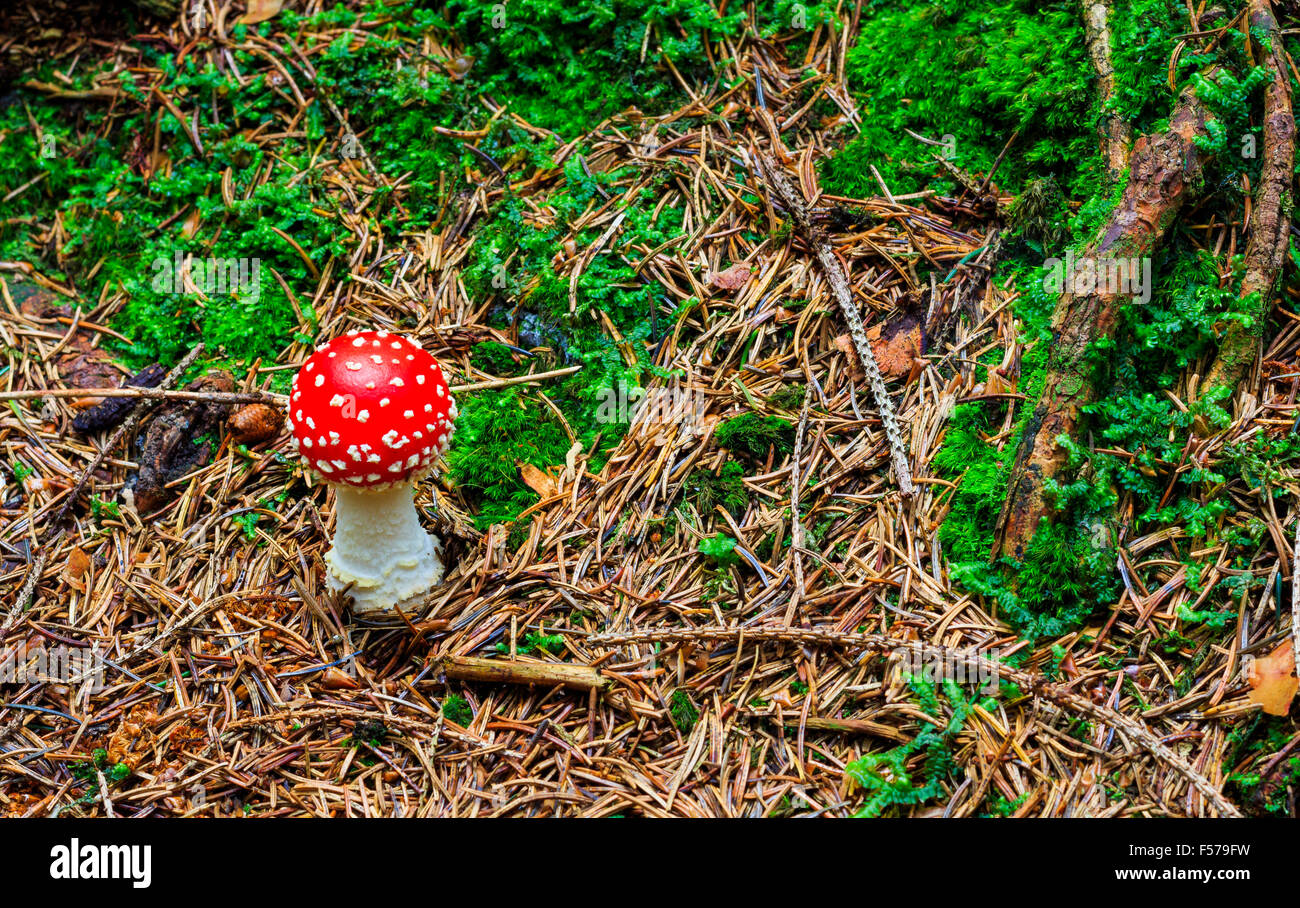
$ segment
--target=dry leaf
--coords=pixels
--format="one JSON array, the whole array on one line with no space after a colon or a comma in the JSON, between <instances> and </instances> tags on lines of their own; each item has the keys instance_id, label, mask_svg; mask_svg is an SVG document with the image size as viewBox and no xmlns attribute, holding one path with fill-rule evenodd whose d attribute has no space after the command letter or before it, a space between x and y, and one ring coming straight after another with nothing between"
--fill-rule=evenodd
<instances>
[{"instance_id":1,"label":"dry leaf","mask_svg":"<svg viewBox=\"0 0 1300 908\"><path fill-rule=\"evenodd\" d=\"M876 325L866 331L880 371L888 378L900 378L911 373L914 359L920 356L922 351L922 336L920 321L911 316L905 316L892 322Z\"/></svg>"},{"instance_id":2,"label":"dry leaf","mask_svg":"<svg viewBox=\"0 0 1300 908\"><path fill-rule=\"evenodd\" d=\"M1252 689L1248 695L1251 702L1260 705L1266 714L1281 716L1287 715L1292 701L1300 687L1300 683L1295 674L1295 662L1292 650L1292 642L1288 639L1268 655L1253 660L1245 666L1247 679Z\"/></svg>"},{"instance_id":3,"label":"dry leaf","mask_svg":"<svg viewBox=\"0 0 1300 908\"><path fill-rule=\"evenodd\" d=\"M835 346L845 355L849 362L850 368L855 378L859 379L863 378L865 374L862 368L859 355L850 335L843 334L836 337L834 341Z\"/></svg>"},{"instance_id":4,"label":"dry leaf","mask_svg":"<svg viewBox=\"0 0 1300 908\"><path fill-rule=\"evenodd\" d=\"M746 264L734 264L723 271L709 274L706 281L716 288L726 290L736 290L744 286L752 277L752 270Z\"/></svg>"},{"instance_id":5,"label":"dry leaf","mask_svg":"<svg viewBox=\"0 0 1300 908\"><path fill-rule=\"evenodd\" d=\"M91 566L91 558L79 547L75 547L70 554L64 572L65 578L69 585L80 591L85 592L85 585L84 578Z\"/></svg>"},{"instance_id":6,"label":"dry leaf","mask_svg":"<svg viewBox=\"0 0 1300 908\"><path fill-rule=\"evenodd\" d=\"M324 688L332 690L343 689L357 689L359 685L356 679L336 667L331 667L322 673L321 683Z\"/></svg>"},{"instance_id":7,"label":"dry leaf","mask_svg":"<svg viewBox=\"0 0 1300 908\"><path fill-rule=\"evenodd\" d=\"M283 0L248 0L246 13L237 20L238 23L249 24L256 24L267 20L275 16L282 8Z\"/></svg>"},{"instance_id":8,"label":"dry leaf","mask_svg":"<svg viewBox=\"0 0 1300 908\"><path fill-rule=\"evenodd\" d=\"M544 499L548 498L555 494L558 484L555 476L531 464L524 462L519 462L522 480L535 492Z\"/></svg>"}]
</instances>

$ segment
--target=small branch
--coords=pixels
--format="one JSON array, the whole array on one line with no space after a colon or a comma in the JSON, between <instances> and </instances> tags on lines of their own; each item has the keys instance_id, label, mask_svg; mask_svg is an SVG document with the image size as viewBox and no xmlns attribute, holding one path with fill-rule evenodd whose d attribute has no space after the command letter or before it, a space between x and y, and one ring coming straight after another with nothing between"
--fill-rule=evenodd
<instances>
[{"instance_id":1,"label":"small branch","mask_svg":"<svg viewBox=\"0 0 1300 908\"><path fill-rule=\"evenodd\" d=\"M446 677L461 680L494 683L510 683L553 687L557 685L580 690L596 690L604 687L608 682L595 667L570 663L525 662L453 655L439 659L438 669Z\"/></svg>"},{"instance_id":2,"label":"small branch","mask_svg":"<svg viewBox=\"0 0 1300 908\"><path fill-rule=\"evenodd\" d=\"M76 483L53 520L54 536L41 546L16 599L0 629L0 639L7 634L33 597L52 550L56 547L68 528L68 518L90 477L108 454L158 404L146 403L134 409L81 472ZM159 389L129 389L141 391L154 391L167 388L175 384L201 353L204 345L200 343L187 354L162 380Z\"/></svg>"},{"instance_id":3,"label":"small branch","mask_svg":"<svg viewBox=\"0 0 1300 908\"><path fill-rule=\"evenodd\" d=\"M199 392L170 390L163 388L118 387L114 388L74 388L34 389L0 392L0 401L46 398L139 398L155 400L187 400L236 404L261 403L284 408L290 398L286 395L265 391L235 392ZM580 365L545 372L450 386L450 392L457 393L484 390L535 382L571 375L581 370ZM187 365L192 360L187 356Z\"/></svg>"},{"instance_id":4,"label":"small branch","mask_svg":"<svg viewBox=\"0 0 1300 908\"><path fill-rule=\"evenodd\" d=\"M1116 112L1106 110L1114 96L1114 71L1111 56L1111 40L1108 22L1111 12L1109 3L1098 0L1079 0L1085 27L1085 36L1088 52L1097 73L1097 88L1102 113L1098 128L1103 157L1111 181L1116 181L1127 165L1132 137L1132 128L1126 119Z\"/></svg>"},{"instance_id":5,"label":"small branch","mask_svg":"<svg viewBox=\"0 0 1300 908\"><path fill-rule=\"evenodd\" d=\"M777 196L811 246L844 316L879 413L889 447L899 488L904 495L911 496L915 491L905 445L888 391L872 350L845 272L826 237L813 226L806 202L772 158L765 155L755 155L759 172L771 191Z\"/></svg>"}]
</instances>

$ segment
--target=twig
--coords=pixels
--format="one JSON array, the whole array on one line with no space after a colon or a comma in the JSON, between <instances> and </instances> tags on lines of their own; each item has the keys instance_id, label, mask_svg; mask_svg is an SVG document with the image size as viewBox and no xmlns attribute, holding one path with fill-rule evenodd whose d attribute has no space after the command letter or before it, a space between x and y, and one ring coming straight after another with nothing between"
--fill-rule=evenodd
<instances>
[{"instance_id":1,"label":"twig","mask_svg":"<svg viewBox=\"0 0 1300 908\"><path fill-rule=\"evenodd\" d=\"M873 395L889 446L899 488L904 495L911 496L915 490L904 442L887 388L873 353L858 309L853 299L847 276L825 236L813 226L807 204L772 158L766 155L755 155L763 179L779 198L812 247L849 327L850 334Z\"/></svg>"},{"instance_id":2,"label":"twig","mask_svg":"<svg viewBox=\"0 0 1300 908\"><path fill-rule=\"evenodd\" d=\"M608 682L595 667L570 663L523 662L510 660L448 655L439 660L439 669L447 678L493 683L507 683L550 686L561 685L568 688L584 690L601 689Z\"/></svg>"},{"instance_id":3,"label":"twig","mask_svg":"<svg viewBox=\"0 0 1300 908\"><path fill-rule=\"evenodd\" d=\"M154 400L190 400L238 404L261 403L285 408L290 398L286 395L265 391L233 392L203 392L171 390L163 388L118 387L114 388L77 388L33 389L0 392L0 401L46 398L140 398ZM450 386L451 393L459 393L504 387L571 375L581 370L580 365L545 372ZM192 361L187 356L186 367Z\"/></svg>"}]
</instances>

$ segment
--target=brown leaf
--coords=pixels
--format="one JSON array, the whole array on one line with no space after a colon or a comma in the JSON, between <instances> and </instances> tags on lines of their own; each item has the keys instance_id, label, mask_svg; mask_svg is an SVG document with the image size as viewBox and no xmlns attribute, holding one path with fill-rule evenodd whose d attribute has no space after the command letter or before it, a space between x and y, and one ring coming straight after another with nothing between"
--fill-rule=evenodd
<instances>
[{"instance_id":1,"label":"brown leaf","mask_svg":"<svg viewBox=\"0 0 1300 908\"><path fill-rule=\"evenodd\" d=\"M534 491L545 500L555 494L558 484L555 476L529 463L520 462L519 466L522 480Z\"/></svg>"},{"instance_id":2,"label":"brown leaf","mask_svg":"<svg viewBox=\"0 0 1300 908\"><path fill-rule=\"evenodd\" d=\"M881 371L887 378L898 378L908 375L912 370L913 360L922 354L922 338L920 321L910 316L905 316L892 322L874 325L867 332L874 356Z\"/></svg>"},{"instance_id":3,"label":"brown leaf","mask_svg":"<svg viewBox=\"0 0 1300 908\"><path fill-rule=\"evenodd\" d=\"M843 353L848 360L853 376L858 380L865 376L857 350L849 334L841 334L834 339L835 347Z\"/></svg>"},{"instance_id":4,"label":"brown leaf","mask_svg":"<svg viewBox=\"0 0 1300 908\"><path fill-rule=\"evenodd\" d=\"M1287 640L1268 655L1253 660L1245 666L1247 679L1252 689L1248 695L1251 702L1260 705L1266 714L1281 716L1287 715L1292 701L1300 687L1300 683L1295 674L1295 664L1291 640Z\"/></svg>"},{"instance_id":5,"label":"brown leaf","mask_svg":"<svg viewBox=\"0 0 1300 908\"><path fill-rule=\"evenodd\" d=\"M321 683L324 688L332 690L343 689L358 689L359 685L356 679L336 667L331 667L322 672Z\"/></svg>"},{"instance_id":6,"label":"brown leaf","mask_svg":"<svg viewBox=\"0 0 1300 908\"><path fill-rule=\"evenodd\" d=\"M744 286L752 278L752 272L748 265L739 263L731 266L723 271L709 274L707 280L713 287L724 290L736 290Z\"/></svg>"},{"instance_id":7,"label":"brown leaf","mask_svg":"<svg viewBox=\"0 0 1300 908\"><path fill-rule=\"evenodd\" d=\"M84 550L79 547L74 547L70 554L66 569L68 575L76 579L81 579L87 572L91 565L91 560Z\"/></svg>"},{"instance_id":8,"label":"brown leaf","mask_svg":"<svg viewBox=\"0 0 1300 908\"><path fill-rule=\"evenodd\" d=\"M282 8L283 0L248 0L246 13L237 20L238 23L253 24L265 21L275 16Z\"/></svg>"},{"instance_id":9,"label":"brown leaf","mask_svg":"<svg viewBox=\"0 0 1300 908\"><path fill-rule=\"evenodd\" d=\"M79 547L74 547L69 556L64 571L64 576L69 585L83 593L86 588L84 578L91 566L91 558Z\"/></svg>"}]
</instances>

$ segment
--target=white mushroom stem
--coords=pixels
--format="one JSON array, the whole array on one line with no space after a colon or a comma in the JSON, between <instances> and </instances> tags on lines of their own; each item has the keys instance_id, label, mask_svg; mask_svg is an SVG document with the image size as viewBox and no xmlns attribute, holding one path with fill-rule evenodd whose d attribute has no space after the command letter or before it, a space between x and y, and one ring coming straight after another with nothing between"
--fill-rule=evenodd
<instances>
[{"instance_id":1,"label":"white mushroom stem","mask_svg":"<svg viewBox=\"0 0 1300 908\"><path fill-rule=\"evenodd\" d=\"M346 590L353 601L353 613L368 617L397 617L396 607L401 606L404 612L416 604L442 579L444 568L440 557L441 541L421 528L414 505L414 483L396 483L383 490L367 490L339 484L334 486L336 497L336 527L332 547L325 557L329 572L328 587L334 591Z\"/></svg>"}]
</instances>

